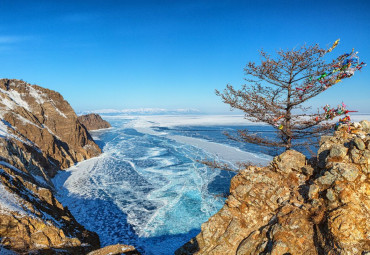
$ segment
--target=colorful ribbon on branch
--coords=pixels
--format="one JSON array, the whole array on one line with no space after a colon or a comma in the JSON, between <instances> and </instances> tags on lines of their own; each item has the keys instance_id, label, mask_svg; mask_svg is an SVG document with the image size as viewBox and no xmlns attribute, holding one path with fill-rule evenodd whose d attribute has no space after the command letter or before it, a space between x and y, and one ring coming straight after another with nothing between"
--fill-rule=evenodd
<instances>
[{"instance_id":1,"label":"colorful ribbon on branch","mask_svg":"<svg viewBox=\"0 0 370 255\"><path fill-rule=\"evenodd\" d=\"M325 105L323 108L325 112L325 118L326 120L331 119L331 120L337 116L346 115L350 112L358 112L356 111L349 111L344 103L343 103L336 108L330 108L330 106L329 105Z\"/></svg>"},{"instance_id":2,"label":"colorful ribbon on branch","mask_svg":"<svg viewBox=\"0 0 370 255\"><path fill-rule=\"evenodd\" d=\"M274 126L275 126L280 130L281 130L285 127L281 124L276 123L286 115L282 115L278 117L273 119L273 122L275 122Z\"/></svg>"},{"instance_id":3,"label":"colorful ribbon on branch","mask_svg":"<svg viewBox=\"0 0 370 255\"><path fill-rule=\"evenodd\" d=\"M345 115L344 117L339 119L339 120L336 124L336 130L341 124L345 124L349 126L351 119L349 115L347 115L348 113L353 112L358 112L356 111L351 111L347 109L345 104L343 102L340 106L339 104L337 108L330 108L330 106L329 105L325 105L323 108L325 112L323 113L324 117L323 118L319 116L315 117L315 121L318 122L323 119L327 120L331 119L331 120L338 116Z\"/></svg>"},{"instance_id":4,"label":"colorful ribbon on branch","mask_svg":"<svg viewBox=\"0 0 370 255\"><path fill-rule=\"evenodd\" d=\"M327 51L327 52L331 52L339 43L340 39L338 39L333 43L332 47L330 47Z\"/></svg>"},{"instance_id":5,"label":"colorful ribbon on branch","mask_svg":"<svg viewBox=\"0 0 370 255\"><path fill-rule=\"evenodd\" d=\"M354 52L354 48L351 53L347 54L343 54L339 59L338 57L338 63L334 64L331 69L321 74L315 78L310 76L304 87L298 87L295 89L299 92L299 97L301 100L303 96L310 88L314 87L314 82L311 80L319 81L321 85L321 90L323 91L346 78L349 78L354 75L355 71L360 70L367 65L363 62L359 62L358 52ZM331 52L339 43L339 39L334 42L332 47L327 50L327 52Z\"/></svg>"}]
</instances>

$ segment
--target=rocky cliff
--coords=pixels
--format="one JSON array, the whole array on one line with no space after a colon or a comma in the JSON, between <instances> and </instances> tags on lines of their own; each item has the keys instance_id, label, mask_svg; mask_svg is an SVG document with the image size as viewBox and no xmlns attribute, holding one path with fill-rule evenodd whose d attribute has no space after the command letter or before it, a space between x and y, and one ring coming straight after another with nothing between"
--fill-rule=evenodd
<instances>
[{"instance_id":1,"label":"rocky cliff","mask_svg":"<svg viewBox=\"0 0 370 255\"><path fill-rule=\"evenodd\" d=\"M370 248L370 142L370 122L364 121L352 125L350 131L347 126L343 126L331 136L322 136L317 157L308 160L300 153L292 150L286 152L275 158L268 167L250 167L237 174L231 181L230 193L223 208L202 225L200 234L176 251L176 255L185 254L205 254L209 255L232 254L370 254Z\"/></svg>"},{"instance_id":2,"label":"rocky cliff","mask_svg":"<svg viewBox=\"0 0 370 255\"><path fill-rule=\"evenodd\" d=\"M78 117L78 119L82 125L83 124L88 130L95 130L107 128L111 127L111 125L106 121L102 119L100 115L92 113L92 114L83 115Z\"/></svg>"},{"instance_id":3,"label":"rocky cliff","mask_svg":"<svg viewBox=\"0 0 370 255\"><path fill-rule=\"evenodd\" d=\"M69 167L78 162L98 155L102 152L95 143L85 128L79 121L74 111L59 93L35 85L31 85L19 80L0 79L0 225L0 248L21 252L31 252L45 254L54 254L61 248L65 253L84 254L99 247L99 239L96 233L87 230L75 220L68 209L61 204L53 195L53 186L50 180L58 170Z\"/></svg>"}]
</instances>

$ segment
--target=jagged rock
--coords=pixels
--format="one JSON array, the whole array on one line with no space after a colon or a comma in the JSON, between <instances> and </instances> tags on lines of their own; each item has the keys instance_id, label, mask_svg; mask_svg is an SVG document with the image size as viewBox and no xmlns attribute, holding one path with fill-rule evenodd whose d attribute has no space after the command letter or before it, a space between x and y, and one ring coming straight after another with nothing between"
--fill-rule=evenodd
<instances>
[{"instance_id":1,"label":"jagged rock","mask_svg":"<svg viewBox=\"0 0 370 255\"><path fill-rule=\"evenodd\" d=\"M309 191L308 196L311 200L312 199L318 198L318 194L320 190L319 186L318 186L314 184L315 185L311 185L309 188Z\"/></svg>"},{"instance_id":2,"label":"jagged rock","mask_svg":"<svg viewBox=\"0 0 370 255\"><path fill-rule=\"evenodd\" d=\"M335 165L333 169L337 172L347 180L352 182L353 181L356 179L359 174L359 170L356 166L356 165L348 163L339 163Z\"/></svg>"},{"instance_id":3,"label":"jagged rock","mask_svg":"<svg viewBox=\"0 0 370 255\"><path fill-rule=\"evenodd\" d=\"M33 175L37 175L48 181L48 177L53 177L58 169L70 167L77 162L99 155L101 151L90 136L85 127L80 124L75 113L69 104L63 98L59 93L35 85L31 85L19 80L0 79L0 116L1 120L0 127L6 135L0 136L0 140L5 146L0 151L0 157L4 158L8 162L24 172L32 172ZM18 160L23 157L27 160ZM28 155L23 152L26 151Z\"/></svg>"},{"instance_id":4,"label":"jagged rock","mask_svg":"<svg viewBox=\"0 0 370 255\"><path fill-rule=\"evenodd\" d=\"M370 121L364 120L360 122L360 124L362 128L363 131L369 133L370 133Z\"/></svg>"},{"instance_id":5,"label":"jagged rock","mask_svg":"<svg viewBox=\"0 0 370 255\"><path fill-rule=\"evenodd\" d=\"M354 140L354 143L359 150L365 150L366 147L364 142L358 137L357 136Z\"/></svg>"},{"instance_id":6,"label":"jagged rock","mask_svg":"<svg viewBox=\"0 0 370 255\"><path fill-rule=\"evenodd\" d=\"M370 138L368 134L370 130L370 122L363 121L359 124L353 124L348 133L348 126L342 127L331 136L322 137L316 163L309 165L312 160L306 161L298 152L288 151L275 158L269 167L262 168L250 167L237 174L231 181L230 194L223 208L202 225L200 234L176 251L175 255L186 254L225 254L235 254L239 255L250 254L364 254L370 253L370 211L369 150L362 145L368 146Z\"/></svg>"},{"instance_id":7,"label":"jagged rock","mask_svg":"<svg viewBox=\"0 0 370 255\"><path fill-rule=\"evenodd\" d=\"M330 160L340 161L344 159L344 158L347 154L348 150L349 149L343 146L344 145L334 144L331 148L330 150L329 157Z\"/></svg>"},{"instance_id":8,"label":"jagged rock","mask_svg":"<svg viewBox=\"0 0 370 255\"><path fill-rule=\"evenodd\" d=\"M0 198L0 245L19 252L34 251L42 249L57 248L68 248L72 254L83 254L91 250L99 248L99 238L96 233L87 230L75 220L73 216L68 209L63 207L61 203L55 198L51 190L39 186L25 180L22 176L20 170L2 165L0 171L0 183L2 194L6 200Z\"/></svg>"},{"instance_id":9,"label":"jagged rock","mask_svg":"<svg viewBox=\"0 0 370 255\"><path fill-rule=\"evenodd\" d=\"M92 113L91 114L83 115L78 117L78 119L82 125L83 124L88 130L95 130L107 128L111 127L111 125L106 121L102 119L100 115Z\"/></svg>"},{"instance_id":10,"label":"jagged rock","mask_svg":"<svg viewBox=\"0 0 370 255\"><path fill-rule=\"evenodd\" d=\"M303 168L306 164L306 158L303 154L298 152L294 150L289 150L285 152L274 158L272 164L276 165L276 170L279 171L286 173L293 171L302 171L302 166Z\"/></svg>"}]
</instances>

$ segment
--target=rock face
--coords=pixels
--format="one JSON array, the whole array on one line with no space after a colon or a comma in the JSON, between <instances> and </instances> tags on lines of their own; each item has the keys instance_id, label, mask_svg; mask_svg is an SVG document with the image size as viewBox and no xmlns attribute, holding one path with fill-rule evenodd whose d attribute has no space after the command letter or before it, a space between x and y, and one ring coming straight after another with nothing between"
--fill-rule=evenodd
<instances>
[{"instance_id":1,"label":"rock face","mask_svg":"<svg viewBox=\"0 0 370 255\"><path fill-rule=\"evenodd\" d=\"M364 121L352 125L349 133L347 126L343 126L331 136L322 137L317 157L306 161L304 155L294 151L288 151L275 158L269 166L264 168L250 167L236 175L231 182L230 193L223 208L202 225L200 234L176 251L176 255L185 254L235 254L239 255L246 254L368 254L370 250L370 184L369 180L370 170L370 122Z\"/></svg>"},{"instance_id":2,"label":"rock face","mask_svg":"<svg viewBox=\"0 0 370 255\"><path fill-rule=\"evenodd\" d=\"M111 125L106 121L102 119L100 115L92 113L92 114L83 115L78 117L78 119L82 125L83 124L87 129L88 130L95 130L107 128L111 127Z\"/></svg>"},{"instance_id":3,"label":"rock face","mask_svg":"<svg viewBox=\"0 0 370 255\"><path fill-rule=\"evenodd\" d=\"M101 151L82 124L78 120L74 111L59 93L17 80L1 79L0 84L0 222L0 247L20 252L36 252L41 251L42 254L53 254L59 249L65 250L72 254L83 254L100 247L98 235L87 230L74 219L69 210L59 203L53 194L53 186L50 180L58 170L69 167L78 162L99 155Z\"/></svg>"},{"instance_id":4,"label":"rock face","mask_svg":"<svg viewBox=\"0 0 370 255\"><path fill-rule=\"evenodd\" d=\"M2 131L1 140L2 144L0 154L9 163L25 172L30 172L46 179L55 175L57 169L70 167L77 162L99 155L102 152L92 139L85 127L80 124L75 113L69 104L63 98L59 93L17 80L2 79L0 82L0 116L1 120L0 127ZM16 159L27 157L26 153L34 155L25 161Z\"/></svg>"}]
</instances>

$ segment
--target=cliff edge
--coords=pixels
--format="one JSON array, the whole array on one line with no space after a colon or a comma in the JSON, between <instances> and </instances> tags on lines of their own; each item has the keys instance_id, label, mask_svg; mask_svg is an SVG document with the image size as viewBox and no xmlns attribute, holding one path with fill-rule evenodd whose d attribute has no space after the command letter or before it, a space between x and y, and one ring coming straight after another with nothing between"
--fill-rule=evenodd
<instances>
[{"instance_id":1,"label":"cliff edge","mask_svg":"<svg viewBox=\"0 0 370 255\"><path fill-rule=\"evenodd\" d=\"M50 180L56 174L58 170L67 168L80 161L99 155L101 151L90 136L85 127L81 124L72 108L59 93L18 80L0 79L0 226L0 246L2 250L9 249L20 253L47 254L56 254L58 251L71 254L84 254L100 247L98 235L86 229L76 221L70 211L57 200L53 193L53 186Z\"/></svg>"},{"instance_id":2,"label":"cliff edge","mask_svg":"<svg viewBox=\"0 0 370 255\"><path fill-rule=\"evenodd\" d=\"M252 166L237 174L231 181L230 193L222 209L201 226L201 233L176 251L175 255L186 254L205 254L209 255L230 254L341 254L370 254L370 184L369 180L370 170L370 122L363 121L352 125L348 131L348 126L342 126L331 136L322 136L317 158L306 159L304 155L296 151L290 150L276 157L268 167L261 168Z\"/></svg>"}]
</instances>

